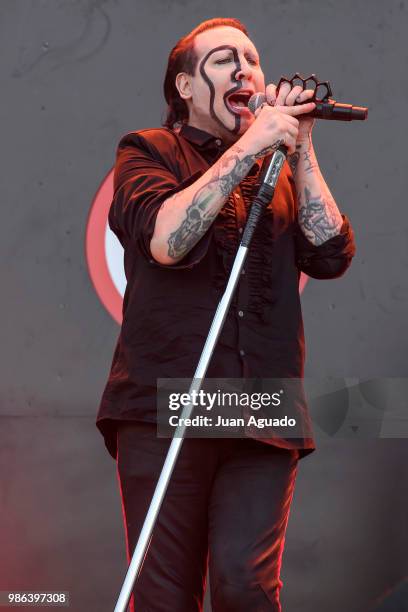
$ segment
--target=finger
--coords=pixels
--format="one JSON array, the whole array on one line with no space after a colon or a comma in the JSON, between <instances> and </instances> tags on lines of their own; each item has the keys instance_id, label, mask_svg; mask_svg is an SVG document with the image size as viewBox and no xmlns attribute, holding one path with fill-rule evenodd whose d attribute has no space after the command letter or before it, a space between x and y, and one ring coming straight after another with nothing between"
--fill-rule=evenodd
<instances>
[{"instance_id":1,"label":"finger","mask_svg":"<svg viewBox=\"0 0 408 612\"><path fill-rule=\"evenodd\" d=\"M291 87L290 83L286 82L284 82L279 89L276 100L275 105L285 105L286 101L286 98L291 89Z\"/></svg>"},{"instance_id":2,"label":"finger","mask_svg":"<svg viewBox=\"0 0 408 612\"><path fill-rule=\"evenodd\" d=\"M281 106L279 107L273 107L265 102L261 106L256 109L255 114L255 118L263 111L267 115L276 116L276 112L281 111L284 116L284 121L288 124L298 126L299 122L295 117L285 111L289 108L294 108L292 107Z\"/></svg>"},{"instance_id":3,"label":"finger","mask_svg":"<svg viewBox=\"0 0 408 612\"><path fill-rule=\"evenodd\" d=\"M284 143L285 145L288 149L288 153L291 154L295 152L296 150L296 145L297 135L295 136L290 135L292 134L287 134L286 138L284 138Z\"/></svg>"},{"instance_id":4,"label":"finger","mask_svg":"<svg viewBox=\"0 0 408 612\"><path fill-rule=\"evenodd\" d=\"M296 99L296 103L303 103L309 100L314 97L315 90L311 89L308 89L301 92Z\"/></svg>"},{"instance_id":5,"label":"finger","mask_svg":"<svg viewBox=\"0 0 408 612\"><path fill-rule=\"evenodd\" d=\"M316 106L314 102L310 102L308 103L302 104L298 106L283 106L278 109L283 113L294 117L312 112Z\"/></svg>"},{"instance_id":6,"label":"finger","mask_svg":"<svg viewBox=\"0 0 408 612\"><path fill-rule=\"evenodd\" d=\"M255 110L254 115L256 119L260 113L261 112L263 108L268 106L267 102L264 102Z\"/></svg>"},{"instance_id":7,"label":"finger","mask_svg":"<svg viewBox=\"0 0 408 612\"><path fill-rule=\"evenodd\" d=\"M294 105L296 100L299 95L303 90L302 86L298 85L291 90L287 96L286 101L286 105L288 106L292 106Z\"/></svg>"},{"instance_id":8,"label":"finger","mask_svg":"<svg viewBox=\"0 0 408 612\"><path fill-rule=\"evenodd\" d=\"M298 124L297 126L289 125L287 131L291 138L292 138L295 140L296 140L298 135L299 128Z\"/></svg>"},{"instance_id":9,"label":"finger","mask_svg":"<svg viewBox=\"0 0 408 612\"><path fill-rule=\"evenodd\" d=\"M270 105L274 106L276 101L276 87L277 86L272 83L267 86L265 91L267 102Z\"/></svg>"},{"instance_id":10,"label":"finger","mask_svg":"<svg viewBox=\"0 0 408 612\"><path fill-rule=\"evenodd\" d=\"M291 125L295 127L298 127L299 125L299 121L296 117L286 114L285 115L285 121L287 125Z\"/></svg>"},{"instance_id":11,"label":"finger","mask_svg":"<svg viewBox=\"0 0 408 612\"><path fill-rule=\"evenodd\" d=\"M289 150L294 149L298 135L299 129L299 121L295 120L296 124L295 125L288 122L286 126L283 138L285 144ZM295 119L292 116L291 119Z\"/></svg>"}]
</instances>

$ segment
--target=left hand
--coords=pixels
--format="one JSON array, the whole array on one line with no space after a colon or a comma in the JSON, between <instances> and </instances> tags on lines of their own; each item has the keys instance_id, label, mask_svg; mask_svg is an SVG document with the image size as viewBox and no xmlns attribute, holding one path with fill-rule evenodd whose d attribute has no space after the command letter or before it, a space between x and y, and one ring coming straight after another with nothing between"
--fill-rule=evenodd
<instances>
[{"instance_id":1,"label":"left hand","mask_svg":"<svg viewBox=\"0 0 408 612\"><path fill-rule=\"evenodd\" d=\"M275 106L279 105L286 106L292 106L296 103L304 103L308 101L313 97L314 91L311 89L303 90L301 86L297 85L292 88L290 84L286 82L281 85L277 97L276 95L276 85L270 83L266 88L266 95L268 104ZM315 121L313 118L299 116L299 126L297 143L305 142L310 140L312 131Z\"/></svg>"}]
</instances>

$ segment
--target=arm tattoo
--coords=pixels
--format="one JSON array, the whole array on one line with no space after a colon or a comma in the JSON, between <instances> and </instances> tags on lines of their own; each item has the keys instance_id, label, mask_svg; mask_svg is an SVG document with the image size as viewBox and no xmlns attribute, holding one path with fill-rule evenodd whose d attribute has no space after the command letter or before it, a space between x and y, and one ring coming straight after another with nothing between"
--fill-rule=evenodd
<instances>
[{"instance_id":1,"label":"arm tattoo","mask_svg":"<svg viewBox=\"0 0 408 612\"><path fill-rule=\"evenodd\" d=\"M295 177L297 170L298 165L300 158L300 154L299 150L301 149L301 145L297 143L296 148L296 152L290 155L288 155L288 162L292 172L293 177Z\"/></svg>"},{"instance_id":2,"label":"arm tattoo","mask_svg":"<svg viewBox=\"0 0 408 612\"><path fill-rule=\"evenodd\" d=\"M182 223L176 231L170 234L168 241L168 255L173 258L177 259L185 254L195 245L210 226L216 215L210 213L205 209L212 198L212 194L204 186L194 196L192 204L186 209L186 217Z\"/></svg>"},{"instance_id":3,"label":"arm tattoo","mask_svg":"<svg viewBox=\"0 0 408 612\"><path fill-rule=\"evenodd\" d=\"M298 197L298 222L304 234L313 245L319 246L331 238L339 234L343 221L335 201L328 188L320 172L311 141L308 141L306 148L299 146L300 156L298 160L297 174L295 180Z\"/></svg>"},{"instance_id":4,"label":"arm tattoo","mask_svg":"<svg viewBox=\"0 0 408 612\"><path fill-rule=\"evenodd\" d=\"M288 162L290 166L293 176L297 175L296 174L297 168L299 162L300 156L299 152L296 152L289 156L288 157Z\"/></svg>"},{"instance_id":5,"label":"arm tattoo","mask_svg":"<svg viewBox=\"0 0 408 612\"><path fill-rule=\"evenodd\" d=\"M303 151L303 160L305 163L304 170L306 174L312 173L317 167L317 164L313 161L312 160L310 154L310 149L306 149L308 150Z\"/></svg>"},{"instance_id":6,"label":"arm tattoo","mask_svg":"<svg viewBox=\"0 0 408 612\"><path fill-rule=\"evenodd\" d=\"M220 194L226 198L248 173L257 159L275 151L284 141L278 140L270 146L259 151L255 154L244 156L241 160L239 154L244 151L237 145L228 150L229 155L224 155L221 159L221 164L216 164L211 180L199 189L194 196L192 202L186 211L186 217L177 229L168 238L168 255L176 260L182 257L196 244L210 227L219 212L209 210L210 203Z\"/></svg>"},{"instance_id":7,"label":"arm tattoo","mask_svg":"<svg viewBox=\"0 0 408 612\"><path fill-rule=\"evenodd\" d=\"M314 244L318 246L327 240L339 234L339 228L338 215L336 215L337 208L334 201L325 200L318 196L312 196L310 190L305 185L304 190L304 203L299 195L299 222L307 238Z\"/></svg>"}]
</instances>

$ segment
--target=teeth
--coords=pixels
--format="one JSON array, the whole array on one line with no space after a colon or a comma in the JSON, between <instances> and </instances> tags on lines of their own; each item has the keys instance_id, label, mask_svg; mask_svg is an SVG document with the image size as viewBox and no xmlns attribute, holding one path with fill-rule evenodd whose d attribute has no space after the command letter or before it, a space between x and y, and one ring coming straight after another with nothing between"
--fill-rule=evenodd
<instances>
[{"instance_id":1,"label":"teeth","mask_svg":"<svg viewBox=\"0 0 408 612\"><path fill-rule=\"evenodd\" d=\"M244 101L240 99L236 99L236 100L230 102L231 106L236 107L246 107L246 105Z\"/></svg>"}]
</instances>

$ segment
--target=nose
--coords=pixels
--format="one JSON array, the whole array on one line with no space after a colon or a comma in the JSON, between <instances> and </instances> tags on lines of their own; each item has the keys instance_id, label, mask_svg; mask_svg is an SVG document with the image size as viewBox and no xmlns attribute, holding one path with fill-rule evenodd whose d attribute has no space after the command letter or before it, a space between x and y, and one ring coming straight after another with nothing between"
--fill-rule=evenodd
<instances>
[{"instance_id":1,"label":"nose","mask_svg":"<svg viewBox=\"0 0 408 612\"><path fill-rule=\"evenodd\" d=\"M243 57L244 58L240 58L240 67L237 72L235 76L236 80L245 80L243 79L251 80L253 75L252 74L252 67L247 60Z\"/></svg>"}]
</instances>

